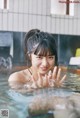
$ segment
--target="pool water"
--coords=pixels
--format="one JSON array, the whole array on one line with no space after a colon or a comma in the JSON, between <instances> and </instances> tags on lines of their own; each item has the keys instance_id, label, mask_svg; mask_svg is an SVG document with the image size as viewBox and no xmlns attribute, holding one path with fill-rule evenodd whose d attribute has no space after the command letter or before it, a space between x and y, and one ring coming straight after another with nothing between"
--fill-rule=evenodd
<instances>
[{"instance_id":1,"label":"pool water","mask_svg":"<svg viewBox=\"0 0 80 118\"><path fill-rule=\"evenodd\" d=\"M31 98L31 96L27 95L26 96L19 93L14 90L13 90L9 87L8 83L7 79L8 80L9 75L0 75L0 109L8 109L9 111L9 118L15 118L13 117L18 118L26 118L28 113L27 112L27 106Z\"/></svg>"},{"instance_id":2,"label":"pool water","mask_svg":"<svg viewBox=\"0 0 80 118\"><path fill-rule=\"evenodd\" d=\"M66 86L62 88L50 88L38 90L33 91L29 92L23 92L21 93L10 88L8 84L8 80L9 74L0 74L0 111L3 110L8 110L9 112L9 118L68 118L79 118L78 109L75 113L77 113L76 117L75 116L75 115L70 114L70 111L66 112L66 109L64 107L68 104L65 104L70 102L68 101L66 101L68 97L72 96L74 94L78 93L78 96L76 95L75 99L77 100L77 97L79 102L80 95L79 97L80 87L80 75L76 75L71 73L68 73L67 76L67 78L64 84ZM76 110L72 108L75 108L77 109L80 108L80 106L75 102L76 104L71 106L69 108L74 110ZM56 96L58 100L58 102L57 104L55 100ZM0 118L3 118L3 115L2 117L0 113ZM71 100L72 100L72 98L68 98ZM62 114L64 115L62 116L60 116ZM53 100L53 101L50 100L54 99ZM53 105L53 106L51 105L52 103ZM50 105L52 106L47 106ZM66 115L63 114L68 114ZM60 101L59 99L60 97ZM77 106L75 107L73 106ZM71 112L72 114L72 111ZM78 106L78 108L77 107Z\"/></svg>"}]
</instances>

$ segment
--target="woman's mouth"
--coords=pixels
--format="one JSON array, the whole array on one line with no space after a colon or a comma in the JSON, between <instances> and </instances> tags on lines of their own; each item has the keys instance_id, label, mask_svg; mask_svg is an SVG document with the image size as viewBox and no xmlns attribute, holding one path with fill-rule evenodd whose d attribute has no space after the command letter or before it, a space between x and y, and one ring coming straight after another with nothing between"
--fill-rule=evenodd
<instances>
[{"instance_id":1,"label":"woman's mouth","mask_svg":"<svg viewBox=\"0 0 80 118\"><path fill-rule=\"evenodd\" d=\"M41 67L42 72L43 71L47 71L48 68L46 67Z\"/></svg>"}]
</instances>

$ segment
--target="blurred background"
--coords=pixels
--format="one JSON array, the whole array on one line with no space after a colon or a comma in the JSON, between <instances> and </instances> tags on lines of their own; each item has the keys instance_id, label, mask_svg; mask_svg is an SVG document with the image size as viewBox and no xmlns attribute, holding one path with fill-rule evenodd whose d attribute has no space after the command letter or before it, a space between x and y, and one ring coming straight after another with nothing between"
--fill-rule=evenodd
<instances>
[{"instance_id":1,"label":"blurred background","mask_svg":"<svg viewBox=\"0 0 80 118\"><path fill-rule=\"evenodd\" d=\"M24 37L25 33L34 28L40 29L40 30L48 32L52 34L53 34L54 37L56 41L58 48L57 47L58 55L58 63L61 65L68 65L71 57L75 57L76 49L79 48L80 48L80 12L79 14L80 8L80 2L78 1L76 1L76 2L72 0L72 2L71 4L69 0L0 0L0 57L1 61L4 61L3 57L4 58L10 61L11 60L12 61L12 65L24 65L28 63L29 62L25 60L24 49ZM9 56L9 60L8 58Z\"/></svg>"}]
</instances>

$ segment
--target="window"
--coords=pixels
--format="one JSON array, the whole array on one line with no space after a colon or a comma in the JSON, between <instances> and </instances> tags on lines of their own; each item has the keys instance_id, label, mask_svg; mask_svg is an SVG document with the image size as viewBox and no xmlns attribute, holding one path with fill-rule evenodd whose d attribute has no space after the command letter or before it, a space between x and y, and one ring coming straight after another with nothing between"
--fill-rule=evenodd
<instances>
[{"instance_id":1,"label":"window","mask_svg":"<svg viewBox=\"0 0 80 118\"><path fill-rule=\"evenodd\" d=\"M0 0L0 9L9 9L9 0Z\"/></svg>"},{"instance_id":2,"label":"window","mask_svg":"<svg viewBox=\"0 0 80 118\"><path fill-rule=\"evenodd\" d=\"M67 0L51 0L51 14L65 15L69 15L73 16L74 14L74 1L72 0L73 1Z\"/></svg>"}]
</instances>

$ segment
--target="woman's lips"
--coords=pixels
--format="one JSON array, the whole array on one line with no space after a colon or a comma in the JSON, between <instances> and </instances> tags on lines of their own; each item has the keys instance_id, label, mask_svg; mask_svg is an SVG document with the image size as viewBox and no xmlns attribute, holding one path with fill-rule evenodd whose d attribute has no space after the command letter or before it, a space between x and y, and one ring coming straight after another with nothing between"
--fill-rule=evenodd
<instances>
[{"instance_id":1,"label":"woman's lips","mask_svg":"<svg viewBox=\"0 0 80 118\"><path fill-rule=\"evenodd\" d=\"M41 70L45 71L49 68L46 67L41 67Z\"/></svg>"}]
</instances>

